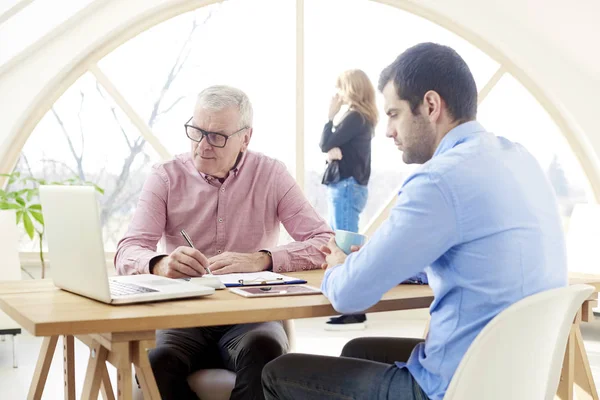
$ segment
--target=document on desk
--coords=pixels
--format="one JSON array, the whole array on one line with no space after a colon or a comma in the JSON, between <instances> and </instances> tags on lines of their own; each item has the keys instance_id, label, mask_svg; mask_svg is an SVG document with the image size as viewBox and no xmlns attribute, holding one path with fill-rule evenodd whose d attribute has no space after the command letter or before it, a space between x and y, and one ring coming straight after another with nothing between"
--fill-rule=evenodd
<instances>
[{"instance_id":1,"label":"document on desk","mask_svg":"<svg viewBox=\"0 0 600 400\"><path fill-rule=\"evenodd\" d=\"M302 284L308 281L279 274L269 271L262 271L264 272L246 273L236 273L221 275L217 275L221 280L225 286L229 287L250 286L289 284Z\"/></svg>"}]
</instances>

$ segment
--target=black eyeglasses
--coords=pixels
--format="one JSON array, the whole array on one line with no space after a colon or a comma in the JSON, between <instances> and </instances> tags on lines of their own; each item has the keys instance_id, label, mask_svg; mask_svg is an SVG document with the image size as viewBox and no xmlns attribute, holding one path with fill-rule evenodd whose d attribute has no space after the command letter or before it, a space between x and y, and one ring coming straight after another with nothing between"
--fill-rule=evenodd
<instances>
[{"instance_id":1,"label":"black eyeglasses","mask_svg":"<svg viewBox=\"0 0 600 400\"><path fill-rule=\"evenodd\" d=\"M206 137L209 144L214 147L221 148L225 147L229 138L239 133L248 128L247 126L242 128L235 132L229 135L213 132L209 132L189 124L193 118L192 116L184 126L187 137L191 140L197 142L201 142L204 137Z\"/></svg>"}]
</instances>

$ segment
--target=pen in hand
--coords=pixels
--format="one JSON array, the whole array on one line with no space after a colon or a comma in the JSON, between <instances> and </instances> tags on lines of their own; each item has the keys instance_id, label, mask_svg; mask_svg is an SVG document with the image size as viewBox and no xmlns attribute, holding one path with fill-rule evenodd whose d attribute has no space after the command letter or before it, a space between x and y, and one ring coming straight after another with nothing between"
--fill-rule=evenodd
<instances>
[{"instance_id":1,"label":"pen in hand","mask_svg":"<svg viewBox=\"0 0 600 400\"><path fill-rule=\"evenodd\" d=\"M192 242L190 238L183 228L180 232L183 237L191 248L195 249L195 247ZM213 275L209 268L205 268L205 269L209 275Z\"/></svg>"}]
</instances>

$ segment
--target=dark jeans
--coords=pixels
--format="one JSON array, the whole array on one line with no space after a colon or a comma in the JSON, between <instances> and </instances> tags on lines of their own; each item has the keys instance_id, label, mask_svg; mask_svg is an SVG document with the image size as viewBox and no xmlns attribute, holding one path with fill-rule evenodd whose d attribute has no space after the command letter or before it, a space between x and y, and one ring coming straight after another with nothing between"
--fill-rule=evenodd
<instances>
[{"instance_id":1,"label":"dark jeans","mask_svg":"<svg viewBox=\"0 0 600 400\"><path fill-rule=\"evenodd\" d=\"M266 364L289 350L289 343L281 321L263 323L195 328L178 329L157 331L156 346L149 354L150 362L162 400L197 400L197 397L187 384L187 376L200 369L224 368L235 372L237 376L231 399L264 399L261 383L262 369Z\"/></svg>"},{"instance_id":2,"label":"dark jeans","mask_svg":"<svg viewBox=\"0 0 600 400\"><path fill-rule=\"evenodd\" d=\"M414 347L421 341L420 339L384 338L360 338L350 341L344 348L340 358L299 354L289 354L272 361L264 368L262 376L265 399L293 399L310 400L327 399L420 400L427 400L427 397L405 367L401 369L392 364L396 361L407 361Z\"/></svg>"}]
</instances>

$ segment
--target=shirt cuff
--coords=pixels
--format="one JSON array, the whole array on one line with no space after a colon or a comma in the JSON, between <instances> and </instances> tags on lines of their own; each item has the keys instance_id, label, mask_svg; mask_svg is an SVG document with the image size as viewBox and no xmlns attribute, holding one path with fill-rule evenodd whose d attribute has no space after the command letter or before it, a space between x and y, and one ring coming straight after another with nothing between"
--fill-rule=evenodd
<instances>
[{"instance_id":1,"label":"shirt cuff","mask_svg":"<svg viewBox=\"0 0 600 400\"><path fill-rule=\"evenodd\" d=\"M267 252L271 255L272 263L272 272L285 272L289 269L285 266L289 264L289 258L287 250L267 249L261 250Z\"/></svg>"},{"instance_id":2,"label":"shirt cuff","mask_svg":"<svg viewBox=\"0 0 600 400\"><path fill-rule=\"evenodd\" d=\"M136 270L138 274L148 274L150 273L149 269L149 265L150 261L156 257L163 256L168 256L168 254L154 253L153 251L152 253L146 254L140 257L136 260Z\"/></svg>"},{"instance_id":3,"label":"shirt cuff","mask_svg":"<svg viewBox=\"0 0 600 400\"><path fill-rule=\"evenodd\" d=\"M327 297L328 297L327 292L328 285L328 281L333 271L337 266L333 267L331 267L326 270L321 284L321 292Z\"/></svg>"}]
</instances>

